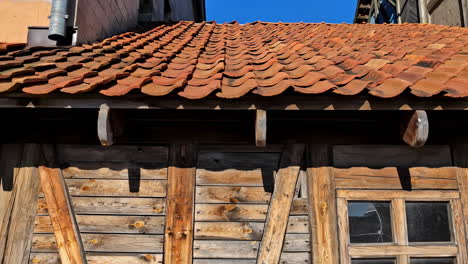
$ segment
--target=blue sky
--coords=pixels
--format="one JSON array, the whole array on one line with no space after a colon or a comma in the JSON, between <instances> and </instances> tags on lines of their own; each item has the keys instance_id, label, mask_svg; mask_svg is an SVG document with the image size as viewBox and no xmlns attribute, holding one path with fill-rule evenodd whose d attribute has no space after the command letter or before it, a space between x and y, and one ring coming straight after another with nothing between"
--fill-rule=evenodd
<instances>
[{"instance_id":1,"label":"blue sky","mask_svg":"<svg viewBox=\"0 0 468 264\"><path fill-rule=\"evenodd\" d=\"M206 4L207 20L214 20L220 23L236 20L241 23L253 22L258 20L268 22L316 22L339 23L345 22L352 23L354 17L356 5L356 0L328 0L324 1L314 0L206 0Z\"/></svg>"}]
</instances>

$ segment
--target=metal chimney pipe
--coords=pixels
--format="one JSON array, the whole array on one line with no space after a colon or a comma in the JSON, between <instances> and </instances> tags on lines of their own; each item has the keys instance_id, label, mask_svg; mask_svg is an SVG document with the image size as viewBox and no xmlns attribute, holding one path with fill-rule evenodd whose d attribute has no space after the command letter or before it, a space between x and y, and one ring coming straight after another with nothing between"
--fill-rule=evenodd
<instances>
[{"instance_id":1,"label":"metal chimney pipe","mask_svg":"<svg viewBox=\"0 0 468 264\"><path fill-rule=\"evenodd\" d=\"M49 34L48 38L56 41L64 39L66 35L66 21L68 18L67 10L68 8L68 0L52 0L50 20L49 30Z\"/></svg>"}]
</instances>

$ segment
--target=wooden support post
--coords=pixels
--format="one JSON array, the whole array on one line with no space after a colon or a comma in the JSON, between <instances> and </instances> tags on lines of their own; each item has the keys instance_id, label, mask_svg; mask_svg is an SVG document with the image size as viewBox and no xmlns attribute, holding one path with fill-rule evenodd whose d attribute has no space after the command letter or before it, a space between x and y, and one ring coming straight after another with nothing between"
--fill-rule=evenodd
<instances>
[{"instance_id":1,"label":"wooden support post","mask_svg":"<svg viewBox=\"0 0 468 264\"><path fill-rule=\"evenodd\" d=\"M428 138L429 132L429 123L426 111L418 110L413 112L408 122L404 124L403 133L403 139L406 143L412 147L419 147L423 146L426 142Z\"/></svg>"},{"instance_id":2,"label":"wooden support post","mask_svg":"<svg viewBox=\"0 0 468 264\"><path fill-rule=\"evenodd\" d=\"M339 264L338 253L338 243L336 199L335 187L333 173L333 168L327 167L321 167L317 168L308 168L309 180L309 206L310 204L309 217L311 222L311 226L313 231L312 236L312 249L314 258L313 259L315 264Z\"/></svg>"},{"instance_id":3,"label":"wooden support post","mask_svg":"<svg viewBox=\"0 0 468 264\"><path fill-rule=\"evenodd\" d=\"M164 263L169 264L192 264L193 238L194 209L196 152L193 145L172 145L170 152L170 163L168 171L168 186L167 195L166 218L164 253Z\"/></svg>"},{"instance_id":4,"label":"wooden support post","mask_svg":"<svg viewBox=\"0 0 468 264\"><path fill-rule=\"evenodd\" d=\"M102 146L110 146L114 144L117 137L123 133L123 120L122 116L120 112L113 111L107 104L102 104L99 109L97 126L98 132L98 136Z\"/></svg>"},{"instance_id":5,"label":"wooden support post","mask_svg":"<svg viewBox=\"0 0 468 264\"><path fill-rule=\"evenodd\" d=\"M265 110L256 110L255 134L256 138L256 146L258 147L262 147L266 146L267 126L267 115Z\"/></svg>"},{"instance_id":6,"label":"wooden support post","mask_svg":"<svg viewBox=\"0 0 468 264\"><path fill-rule=\"evenodd\" d=\"M2 166L1 170L2 184L0 192L0 199L9 198L8 200L0 200L0 239L0 263L6 263L25 264L29 263L29 257L36 213L37 196L38 196L40 183L38 175L37 165L39 160L39 146L35 144L29 144L23 145L19 144L17 145L2 146L2 150L11 150L8 154L2 151ZM11 179L12 189L2 189L8 185ZM3 178L7 174L11 174L13 178L9 179Z\"/></svg>"},{"instance_id":7,"label":"wooden support post","mask_svg":"<svg viewBox=\"0 0 468 264\"><path fill-rule=\"evenodd\" d=\"M257 264L278 264L280 259L285 235L290 211L294 196L296 184L300 173L300 167L304 152L305 146L302 144L292 144L287 147L282 156L280 164L280 168L275 178L275 185L266 221L265 228L259 254L257 258Z\"/></svg>"},{"instance_id":8,"label":"wooden support post","mask_svg":"<svg viewBox=\"0 0 468 264\"><path fill-rule=\"evenodd\" d=\"M71 204L67 188L60 169L55 167L53 153L49 147L45 147L44 152L46 159L49 159L47 166L40 166L39 171L42 187L51 221L60 258L61 264L81 264L86 263L86 259L80 235Z\"/></svg>"}]
</instances>

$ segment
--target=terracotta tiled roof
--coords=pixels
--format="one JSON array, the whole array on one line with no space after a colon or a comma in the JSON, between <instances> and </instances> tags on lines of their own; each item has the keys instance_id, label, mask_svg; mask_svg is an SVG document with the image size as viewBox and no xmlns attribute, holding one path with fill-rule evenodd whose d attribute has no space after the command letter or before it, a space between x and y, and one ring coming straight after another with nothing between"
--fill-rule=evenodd
<instances>
[{"instance_id":1,"label":"terracotta tiled roof","mask_svg":"<svg viewBox=\"0 0 468 264\"><path fill-rule=\"evenodd\" d=\"M345 95L368 93L380 97L394 97L406 91L420 97L425 97L442 94L452 97L468 97L468 28L462 28L423 24L383 25L367 24L316 24L256 23L241 25L236 23L226 24L181 22L174 25L163 25L141 34L127 33L109 38L100 43L69 48L49 49L0 44L0 92L20 91L31 94L66 93L99 93L109 96L121 96L130 93L141 93L153 96L162 96L173 93L185 98L198 99L212 94L222 98L237 98L250 93L266 96L278 95L288 90L304 94L334 93Z\"/></svg>"}]
</instances>

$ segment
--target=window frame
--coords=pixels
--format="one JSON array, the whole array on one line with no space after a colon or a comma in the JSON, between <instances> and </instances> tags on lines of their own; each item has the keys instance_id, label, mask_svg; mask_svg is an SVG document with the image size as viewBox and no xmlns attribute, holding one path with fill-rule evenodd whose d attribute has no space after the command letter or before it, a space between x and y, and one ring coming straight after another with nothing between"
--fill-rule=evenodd
<instances>
[{"instance_id":1,"label":"window frame","mask_svg":"<svg viewBox=\"0 0 468 264\"><path fill-rule=\"evenodd\" d=\"M397 264L410 264L410 257L454 257L458 264L462 263L463 258L462 255L466 253L466 247L463 217L463 211L459 191L455 190L415 190L411 191L393 190L364 190L336 189L339 241L339 251L341 263L346 264L350 264L352 258L395 258ZM391 216L393 239L394 243L350 243L349 230L348 205L348 201L386 201L391 203ZM406 213L406 202L449 202L449 215L451 222L451 230L452 242L408 242L408 235Z\"/></svg>"}]
</instances>

